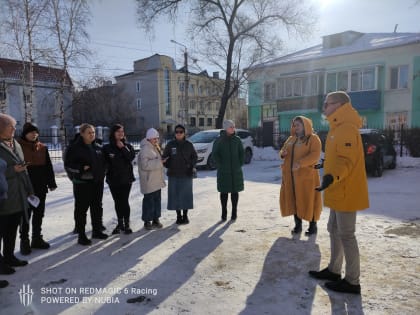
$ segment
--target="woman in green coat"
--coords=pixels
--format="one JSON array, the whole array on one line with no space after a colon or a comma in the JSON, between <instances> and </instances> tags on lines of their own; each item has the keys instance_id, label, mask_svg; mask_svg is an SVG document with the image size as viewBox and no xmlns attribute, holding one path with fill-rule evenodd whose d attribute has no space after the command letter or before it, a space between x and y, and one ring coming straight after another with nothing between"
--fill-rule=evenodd
<instances>
[{"instance_id":1,"label":"woman in green coat","mask_svg":"<svg viewBox=\"0 0 420 315\"><path fill-rule=\"evenodd\" d=\"M227 206L228 194L231 193L232 212L231 217L232 222L237 219L237 207L239 196L239 192L244 190L244 185L242 167L244 163L244 151L242 143L239 137L235 133L235 123L231 120L226 120L223 124L223 130L221 130L220 135L213 144L212 155L216 165L217 171L217 188L220 193L220 197L222 209L222 221L226 221L227 217Z\"/></svg>"}]
</instances>

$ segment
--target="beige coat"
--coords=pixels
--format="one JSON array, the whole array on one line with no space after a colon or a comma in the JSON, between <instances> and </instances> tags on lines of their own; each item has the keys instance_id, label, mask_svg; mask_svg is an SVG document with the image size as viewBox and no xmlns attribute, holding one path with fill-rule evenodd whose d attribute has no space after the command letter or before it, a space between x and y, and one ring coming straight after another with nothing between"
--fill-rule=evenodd
<instances>
[{"instance_id":1,"label":"beige coat","mask_svg":"<svg viewBox=\"0 0 420 315\"><path fill-rule=\"evenodd\" d=\"M138 155L138 169L140 180L140 189L143 194L146 194L154 192L166 186L164 178L164 168L161 159L161 155L157 148L152 145L147 139L142 139L140 146L140 151Z\"/></svg>"},{"instance_id":2,"label":"beige coat","mask_svg":"<svg viewBox=\"0 0 420 315\"><path fill-rule=\"evenodd\" d=\"M287 140L279 153L281 158L283 151L287 150L288 154L284 158L284 162L281 167L282 171L282 182L280 190L280 208L282 216L288 216L296 214L300 218L308 221L319 220L322 208L321 194L314 189L320 185L320 178L318 170L313 167L319 162L321 150L321 142L318 136L313 133L312 124L311 120L302 116L298 116L303 120L305 135L301 138L297 138L293 127L291 127L291 135Z\"/></svg>"}]
</instances>

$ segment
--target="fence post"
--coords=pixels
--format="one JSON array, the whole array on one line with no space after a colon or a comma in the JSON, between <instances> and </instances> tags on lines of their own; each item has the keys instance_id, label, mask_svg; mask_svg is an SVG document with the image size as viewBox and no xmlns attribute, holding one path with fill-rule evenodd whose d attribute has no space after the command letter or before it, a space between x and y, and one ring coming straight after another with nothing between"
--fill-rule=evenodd
<instances>
[{"instance_id":1,"label":"fence post","mask_svg":"<svg viewBox=\"0 0 420 315\"><path fill-rule=\"evenodd\" d=\"M405 125L401 124L400 131L400 157L402 157L403 152L403 148L404 134L403 136L404 130L404 126Z\"/></svg>"},{"instance_id":2,"label":"fence post","mask_svg":"<svg viewBox=\"0 0 420 315\"><path fill-rule=\"evenodd\" d=\"M58 127L55 125L54 125L50 127L51 131L52 139L52 144L55 146L57 146L58 142Z\"/></svg>"}]
</instances>

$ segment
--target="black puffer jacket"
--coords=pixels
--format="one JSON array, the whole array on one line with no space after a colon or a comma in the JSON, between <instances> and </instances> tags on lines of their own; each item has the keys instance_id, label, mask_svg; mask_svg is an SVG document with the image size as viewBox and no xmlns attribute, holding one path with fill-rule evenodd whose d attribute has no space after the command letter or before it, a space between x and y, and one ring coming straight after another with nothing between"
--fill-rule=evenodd
<instances>
[{"instance_id":1,"label":"black puffer jacket","mask_svg":"<svg viewBox=\"0 0 420 315\"><path fill-rule=\"evenodd\" d=\"M192 177L193 173L193 169L197 161L197 154L192 143L187 140L171 140L166 146L164 152L162 156L164 158L169 157L164 166L168 169L167 172L167 176L180 177L186 177L184 176Z\"/></svg>"},{"instance_id":2,"label":"black puffer jacket","mask_svg":"<svg viewBox=\"0 0 420 315\"><path fill-rule=\"evenodd\" d=\"M106 182L110 185L117 186L132 183L135 179L133 172L132 162L135 157L135 152L133 147L129 143L124 143L125 145L122 149L118 148L115 142L111 142L103 147L104 157L106 161L107 165Z\"/></svg>"},{"instance_id":3,"label":"black puffer jacket","mask_svg":"<svg viewBox=\"0 0 420 315\"><path fill-rule=\"evenodd\" d=\"M89 145L85 144L82 137L79 137L74 143L69 146L66 152L64 164L66 171L70 174L73 181L74 182L92 181L99 182L103 181L105 176L105 161L101 145L95 141ZM84 170L84 166L90 166L89 170Z\"/></svg>"}]
</instances>

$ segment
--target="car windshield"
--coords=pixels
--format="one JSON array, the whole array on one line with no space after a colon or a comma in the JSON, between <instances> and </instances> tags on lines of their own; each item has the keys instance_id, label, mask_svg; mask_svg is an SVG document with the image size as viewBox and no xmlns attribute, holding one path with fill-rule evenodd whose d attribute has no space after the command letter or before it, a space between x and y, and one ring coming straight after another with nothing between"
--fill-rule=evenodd
<instances>
[{"instance_id":1,"label":"car windshield","mask_svg":"<svg viewBox=\"0 0 420 315\"><path fill-rule=\"evenodd\" d=\"M216 139L219 134L218 130L217 132L199 132L191 136L188 140L192 142L193 143L209 143Z\"/></svg>"}]
</instances>

